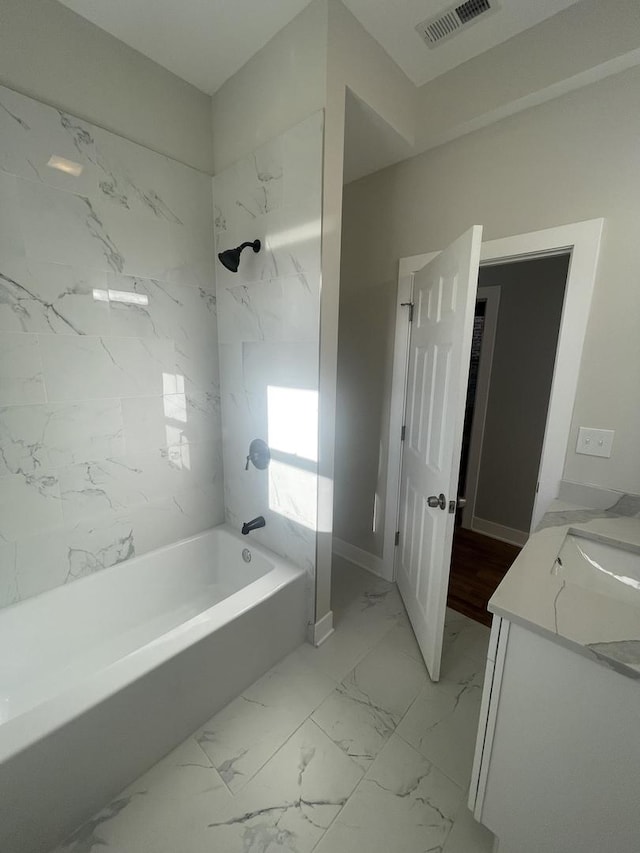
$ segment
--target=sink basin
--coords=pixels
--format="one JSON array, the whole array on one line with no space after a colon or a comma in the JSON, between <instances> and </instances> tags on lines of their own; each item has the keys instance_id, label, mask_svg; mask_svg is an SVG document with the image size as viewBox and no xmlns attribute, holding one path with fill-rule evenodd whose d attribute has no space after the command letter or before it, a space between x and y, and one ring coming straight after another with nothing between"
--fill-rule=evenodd
<instances>
[{"instance_id":1,"label":"sink basin","mask_svg":"<svg viewBox=\"0 0 640 853\"><path fill-rule=\"evenodd\" d=\"M579 585L593 591L635 606L640 606L640 549L620 543L593 539L577 531L569 530L554 562L553 573L567 582Z\"/></svg>"}]
</instances>

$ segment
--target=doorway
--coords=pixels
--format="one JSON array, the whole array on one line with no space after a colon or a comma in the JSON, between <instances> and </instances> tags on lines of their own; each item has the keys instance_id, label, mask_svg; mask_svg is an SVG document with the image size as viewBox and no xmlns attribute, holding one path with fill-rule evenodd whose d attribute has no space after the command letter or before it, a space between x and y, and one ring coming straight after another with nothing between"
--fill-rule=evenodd
<instances>
[{"instance_id":1,"label":"doorway","mask_svg":"<svg viewBox=\"0 0 640 853\"><path fill-rule=\"evenodd\" d=\"M529 536L536 493L570 258L568 254L482 265L479 272L464 420L458 493L467 501L457 512L453 541L448 600L448 606L482 623L490 624L487 603Z\"/></svg>"},{"instance_id":2,"label":"doorway","mask_svg":"<svg viewBox=\"0 0 640 853\"><path fill-rule=\"evenodd\" d=\"M572 428L572 416L583 348L597 266L603 222L599 219L483 242L480 252L480 265L494 266L546 257L569 256L569 261L546 420L529 529L534 530L559 492ZM398 547L401 541L401 506L406 505L407 495L402 437L409 396L407 379L413 346L413 324L407 321L404 305L411 304L415 291L414 282L432 267L432 261L445 253L435 252L401 259L399 267L389 436L401 438L390 441L387 474L384 549L382 567L385 576L392 580L397 577L402 592L401 556L408 548L413 549L414 530L405 529L405 547ZM445 546L426 569L419 561L415 567L415 585L424 592L424 612L431 611L433 616L426 620L433 635L429 650L431 679L438 679L442 641L440 626L444 624L455 525L451 516ZM460 407L455 429L457 448L446 462L455 472L455 479L447 486L446 493L425 498L425 506L449 507L449 512L455 512L466 391L468 375L465 369L448 391L459 395ZM456 343L468 369L474 318L475 292L479 267L476 265L473 289L464 284L464 291L473 294L473 301L468 305L465 326L467 337ZM431 595L431 588L437 589L437 594Z\"/></svg>"}]
</instances>

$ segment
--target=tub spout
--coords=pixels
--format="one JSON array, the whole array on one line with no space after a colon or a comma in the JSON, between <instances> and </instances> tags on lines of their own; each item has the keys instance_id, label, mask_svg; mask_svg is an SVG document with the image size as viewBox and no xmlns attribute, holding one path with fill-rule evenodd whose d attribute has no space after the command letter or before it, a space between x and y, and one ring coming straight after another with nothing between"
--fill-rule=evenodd
<instances>
[{"instance_id":1,"label":"tub spout","mask_svg":"<svg viewBox=\"0 0 640 853\"><path fill-rule=\"evenodd\" d=\"M259 516L248 522L243 523L241 534L246 535L255 530L266 526L266 522L263 516Z\"/></svg>"}]
</instances>

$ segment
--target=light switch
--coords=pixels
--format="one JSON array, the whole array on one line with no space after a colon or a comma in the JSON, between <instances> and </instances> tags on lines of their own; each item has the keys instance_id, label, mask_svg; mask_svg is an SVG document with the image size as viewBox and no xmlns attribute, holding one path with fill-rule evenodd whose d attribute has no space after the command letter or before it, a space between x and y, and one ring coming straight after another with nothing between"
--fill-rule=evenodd
<instances>
[{"instance_id":1,"label":"light switch","mask_svg":"<svg viewBox=\"0 0 640 853\"><path fill-rule=\"evenodd\" d=\"M580 427L579 429L576 449L576 453L609 458L612 452L612 448L615 432L611 430Z\"/></svg>"}]
</instances>

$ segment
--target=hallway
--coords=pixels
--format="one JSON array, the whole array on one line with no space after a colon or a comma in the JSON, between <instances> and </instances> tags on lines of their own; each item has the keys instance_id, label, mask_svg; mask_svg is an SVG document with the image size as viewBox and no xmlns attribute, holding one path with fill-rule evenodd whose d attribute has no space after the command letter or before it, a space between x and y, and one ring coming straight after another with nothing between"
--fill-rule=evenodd
<instances>
[{"instance_id":1,"label":"hallway","mask_svg":"<svg viewBox=\"0 0 640 853\"><path fill-rule=\"evenodd\" d=\"M448 594L448 607L490 628L492 615L487 611L487 604L497 587L520 552L521 548L461 527L456 527L454 535Z\"/></svg>"}]
</instances>

